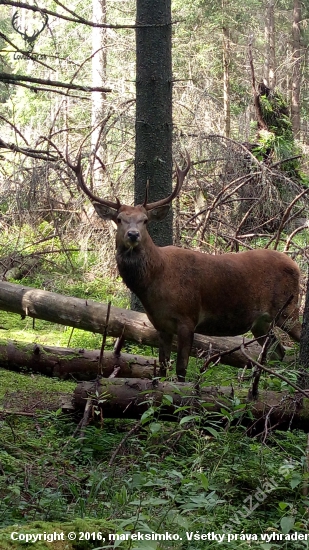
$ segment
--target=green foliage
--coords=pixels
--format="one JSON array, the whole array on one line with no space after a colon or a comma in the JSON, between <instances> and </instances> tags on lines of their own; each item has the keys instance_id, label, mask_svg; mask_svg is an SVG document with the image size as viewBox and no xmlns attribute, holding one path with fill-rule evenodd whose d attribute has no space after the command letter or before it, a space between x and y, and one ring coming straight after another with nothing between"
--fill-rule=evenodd
<instances>
[{"instance_id":1,"label":"green foliage","mask_svg":"<svg viewBox=\"0 0 309 550\"><path fill-rule=\"evenodd\" d=\"M283 162L285 160L298 155L300 151L296 145L294 139L291 120L289 116L287 104L282 95L277 91L267 97L262 94L259 99L262 111L262 116L269 130L260 130L258 133L258 146L253 151L256 157L260 160L271 158L273 162L280 162L280 168L287 173L290 177L296 176L299 180L299 175L298 171L300 167L300 163L299 159L294 159Z\"/></svg>"},{"instance_id":2,"label":"green foliage","mask_svg":"<svg viewBox=\"0 0 309 550\"><path fill-rule=\"evenodd\" d=\"M19 418L7 416L2 425L2 446L0 457L3 474L0 479L0 520L2 525L26 524L34 520L47 522L44 531L51 531L55 522L72 522L75 517L85 518L85 526L100 518L101 522L111 517L116 525L112 532L175 532L186 541L186 532L209 532L222 533L222 525L229 524L235 532L257 533L277 530L288 533L291 528L305 533L309 526L306 514L307 499L301 496L301 487L306 478L304 472L306 435L301 433L281 432L269 436L268 445L262 445L258 439L248 437L241 425L224 431L220 425L220 415L213 421L213 427L209 432L209 413L201 411L191 414L189 404L183 412L183 421L178 424L162 422L150 415L142 421L142 427L123 444L112 466L107 465L112 453L132 425L132 421L105 420L103 429L92 425L86 428L84 438L71 438L74 427L65 417L56 413L37 413L35 419ZM197 549L205 547L205 542L194 541L194 546L188 541L184 548ZM262 500L256 500L257 491L264 487L267 480L269 486ZM249 496L256 507L248 513ZM170 542L170 548L179 548L179 542ZM156 547L163 550L166 542ZM60 390L63 383L55 382ZM1 530L2 536L9 530Z\"/></svg>"},{"instance_id":3,"label":"green foliage","mask_svg":"<svg viewBox=\"0 0 309 550\"><path fill-rule=\"evenodd\" d=\"M260 101L262 112L263 117L270 131L274 132L278 136L282 135L287 139L293 140L292 125L291 121L289 117L288 108L287 104L282 95L277 90L274 94L270 94L267 98L265 94L260 96Z\"/></svg>"}]
</instances>

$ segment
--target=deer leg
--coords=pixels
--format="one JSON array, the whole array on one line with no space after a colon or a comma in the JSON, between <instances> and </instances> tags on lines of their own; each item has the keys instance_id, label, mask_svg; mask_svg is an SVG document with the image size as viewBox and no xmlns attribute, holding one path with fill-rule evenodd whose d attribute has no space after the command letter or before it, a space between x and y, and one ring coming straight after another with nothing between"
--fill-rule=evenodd
<instances>
[{"instance_id":1,"label":"deer leg","mask_svg":"<svg viewBox=\"0 0 309 550\"><path fill-rule=\"evenodd\" d=\"M273 333L272 330L269 334L269 330L271 325L271 319L268 313L265 313L255 320L251 330L255 338L258 338L259 343L262 347L267 337L270 338L269 348L271 348L270 359L274 360L278 360L282 361L285 354L284 348Z\"/></svg>"},{"instance_id":2,"label":"deer leg","mask_svg":"<svg viewBox=\"0 0 309 550\"><path fill-rule=\"evenodd\" d=\"M300 321L297 320L292 327L288 328L285 328L286 331L293 340L297 342L300 342L301 334L302 330L302 326L300 322Z\"/></svg>"},{"instance_id":3,"label":"deer leg","mask_svg":"<svg viewBox=\"0 0 309 550\"><path fill-rule=\"evenodd\" d=\"M299 320L298 309L290 315L285 314L284 312L276 324L290 336L294 341L299 342L301 336L302 326Z\"/></svg>"},{"instance_id":4,"label":"deer leg","mask_svg":"<svg viewBox=\"0 0 309 550\"><path fill-rule=\"evenodd\" d=\"M187 325L180 325L177 332L178 338L177 358L176 367L176 372L178 379L178 381L183 382L185 381L186 372L193 341L194 331L190 329Z\"/></svg>"},{"instance_id":5,"label":"deer leg","mask_svg":"<svg viewBox=\"0 0 309 550\"><path fill-rule=\"evenodd\" d=\"M160 375L162 376L166 376L166 371L170 357L172 344L173 334L171 334L164 332L159 332L159 355L160 371Z\"/></svg>"}]
</instances>

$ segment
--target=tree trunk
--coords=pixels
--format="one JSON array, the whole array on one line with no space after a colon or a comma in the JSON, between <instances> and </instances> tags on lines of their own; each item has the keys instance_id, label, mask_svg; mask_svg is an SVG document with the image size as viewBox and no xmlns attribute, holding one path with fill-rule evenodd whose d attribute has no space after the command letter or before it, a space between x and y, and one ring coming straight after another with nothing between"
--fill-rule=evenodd
<instances>
[{"instance_id":1,"label":"tree trunk","mask_svg":"<svg viewBox=\"0 0 309 550\"><path fill-rule=\"evenodd\" d=\"M295 138L299 138L300 130L300 98L301 76L301 47L300 32L301 10L301 4L300 0L294 0L292 33L293 43L293 50L292 57L293 61L292 78L292 99L291 114L293 130Z\"/></svg>"},{"instance_id":2,"label":"tree trunk","mask_svg":"<svg viewBox=\"0 0 309 550\"><path fill-rule=\"evenodd\" d=\"M0 367L9 370L20 372L27 372L29 371L63 379L88 380L94 380L101 372L98 366L100 354L100 350L90 350L53 347L35 344L26 344L18 342L0 340ZM102 364L102 375L107 378L113 373L115 367L120 369L116 376L131 378L147 378L151 379L155 374L155 359L151 357L138 356L126 353L116 354L110 351L105 351Z\"/></svg>"},{"instance_id":3,"label":"tree trunk","mask_svg":"<svg viewBox=\"0 0 309 550\"><path fill-rule=\"evenodd\" d=\"M91 146L91 151L93 155L93 173L92 182L96 186L102 182L102 167L96 156L102 157L102 153L104 146L104 129L100 124L104 117L104 104L106 97L105 92L92 92L92 123ZM106 28L94 28L92 30L92 83L93 87L104 87L106 82L106 66L107 62L106 51ZM106 23L106 0L92 0L93 12L93 21L100 24Z\"/></svg>"},{"instance_id":4,"label":"tree trunk","mask_svg":"<svg viewBox=\"0 0 309 550\"><path fill-rule=\"evenodd\" d=\"M149 203L170 195L172 188L172 68L171 45L171 0L137 0L136 24L144 27L136 27L136 123L135 182L135 204L140 204L144 202L147 181L149 181ZM152 222L149 228L149 232L155 244L162 246L171 245L173 241L173 227L172 210L161 224ZM142 305L135 295L132 294L131 307L138 311L144 311Z\"/></svg>"},{"instance_id":5,"label":"tree trunk","mask_svg":"<svg viewBox=\"0 0 309 550\"><path fill-rule=\"evenodd\" d=\"M304 368L304 371L299 374L298 384L303 388L309 388L309 269L308 274L306 296L305 305L303 315L303 320L301 337L300 344L300 353L299 360L300 366Z\"/></svg>"},{"instance_id":6,"label":"tree trunk","mask_svg":"<svg viewBox=\"0 0 309 550\"><path fill-rule=\"evenodd\" d=\"M271 429L271 425L281 429L288 429L292 421L292 426L308 431L309 419L309 400L298 394L292 395L288 393L269 391L261 391L257 401L248 400L247 390L237 390L236 395L231 387L204 387L197 390L192 384L182 383L171 383L167 382L154 384L150 380L132 379L128 380L118 379L102 379L95 382L83 382L79 383L74 393L74 404L77 409L84 410L86 400L97 393L104 396L103 404L98 405L102 408L104 417L121 418L140 418L143 413L149 409L149 405L160 408L160 417L172 421L177 421L180 417L174 412L177 408L187 406L187 411L181 411L181 415L198 413L201 407L209 412L220 413L222 408L233 411L232 401L237 397L241 403L248 405L248 409L255 420L261 420L262 426L267 425L267 429ZM167 395L172 398L169 403L162 406L162 398ZM248 421L252 424L252 416Z\"/></svg>"},{"instance_id":7,"label":"tree trunk","mask_svg":"<svg viewBox=\"0 0 309 550\"><path fill-rule=\"evenodd\" d=\"M222 33L223 37L222 41L223 51L223 89L224 111L224 133L225 137L230 137L230 127L231 123L230 112L230 32L228 27L224 21L223 22ZM228 14L228 0L222 0L222 4L223 18L227 12Z\"/></svg>"},{"instance_id":8,"label":"tree trunk","mask_svg":"<svg viewBox=\"0 0 309 550\"><path fill-rule=\"evenodd\" d=\"M275 31L274 8L274 0L268 0L267 2L266 11L267 15L265 21L265 36L266 50L265 54L264 77L265 83L269 88L273 90L276 84L275 65Z\"/></svg>"},{"instance_id":9,"label":"tree trunk","mask_svg":"<svg viewBox=\"0 0 309 550\"><path fill-rule=\"evenodd\" d=\"M146 183L149 179L149 202L163 198L171 193L172 187L172 76L171 53L171 0L137 0L137 7L136 24L141 25L150 25L136 28L136 147L135 170L135 204L143 203L145 196ZM150 230L152 237L158 245L164 246L172 244L172 216L161 227L157 224L152 224Z\"/></svg>"},{"instance_id":10,"label":"tree trunk","mask_svg":"<svg viewBox=\"0 0 309 550\"><path fill-rule=\"evenodd\" d=\"M252 90L255 110L258 127L258 130L263 129L268 130L267 124L264 121L258 92L257 89L255 75L253 59L252 48L252 39L249 43L248 51L249 55L249 61L251 72Z\"/></svg>"},{"instance_id":11,"label":"tree trunk","mask_svg":"<svg viewBox=\"0 0 309 550\"><path fill-rule=\"evenodd\" d=\"M103 334L105 330L105 321L107 313L107 305L101 303L65 296L55 293L6 282L0 282L0 309L21 315L45 320L64 325L71 326L95 333ZM112 306L107 330L107 334L114 337L119 337L123 333L124 340L132 340L141 344L158 347L158 334L145 314L113 307ZM249 340L241 337L208 337L195 334L191 354L196 357L198 351L204 350L212 355L218 353L227 352ZM238 367L244 367L247 361L242 352L238 350L224 356L224 363ZM251 356L256 358L259 354L261 348L258 344L254 343L247 348ZM176 338L173 343L173 349L177 349Z\"/></svg>"}]
</instances>

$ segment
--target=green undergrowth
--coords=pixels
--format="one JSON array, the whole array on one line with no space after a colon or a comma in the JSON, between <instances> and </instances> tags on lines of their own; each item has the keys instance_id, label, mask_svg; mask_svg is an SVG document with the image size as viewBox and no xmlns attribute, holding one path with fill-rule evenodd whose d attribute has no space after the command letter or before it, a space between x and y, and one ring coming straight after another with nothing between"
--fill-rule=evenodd
<instances>
[{"instance_id":1,"label":"green undergrowth","mask_svg":"<svg viewBox=\"0 0 309 550\"><path fill-rule=\"evenodd\" d=\"M9 415L1 420L0 473L0 549L22 548L26 545L11 544L10 533L74 531L125 533L175 533L179 539L166 542L137 543L121 542L120 548L190 549L218 548L216 541L188 540L188 533L256 533L297 531L303 533L308 531L308 498L302 495L302 486L306 479L305 466L306 435L301 432L278 432L271 434L263 445L261 437L250 437L241 424L226 431L214 417L210 425L206 412L184 417L181 423L160 422L157 418L143 423L124 441L124 436L137 422L129 420L105 420L102 426L90 424L83 435L73 435L77 424L69 417L56 412L37 412L33 418ZM251 548L252 544L223 541L219 548ZM61 550L65 548L106 548L98 543L91 546L45 546ZM45 550L44 544L36 544L28 546ZM84 518L83 528L77 527L79 518ZM291 548L280 544L275 548ZM113 525L106 529L106 521Z\"/></svg>"}]
</instances>

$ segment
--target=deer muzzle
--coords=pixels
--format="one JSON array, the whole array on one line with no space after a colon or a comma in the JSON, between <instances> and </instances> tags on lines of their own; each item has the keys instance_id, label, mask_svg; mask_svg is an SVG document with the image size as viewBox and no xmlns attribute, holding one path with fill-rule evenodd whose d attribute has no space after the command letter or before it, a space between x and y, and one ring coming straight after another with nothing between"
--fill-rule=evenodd
<instances>
[{"instance_id":1,"label":"deer muzzle","mask_svg":"<svg viewBox=\"0 0 309 550\"><path fill-rule=\"evenodd\" d=\"M136 247L139 244L140 240L140 232L137 230L128 230L125 237L125 244L128 248L132 248Z\"/></svg>"}]
</instances>

